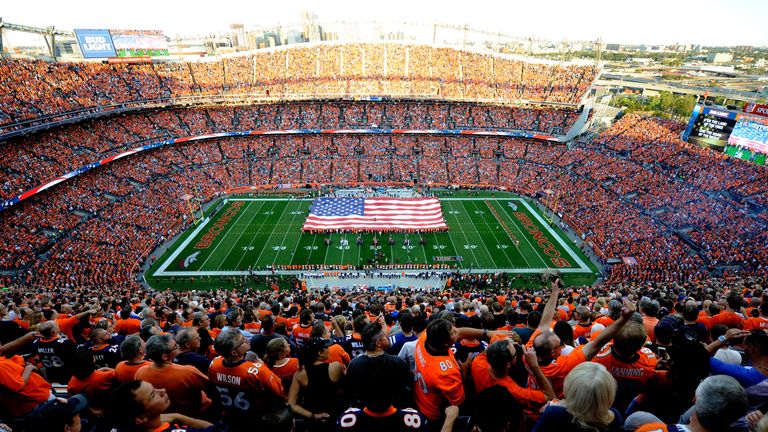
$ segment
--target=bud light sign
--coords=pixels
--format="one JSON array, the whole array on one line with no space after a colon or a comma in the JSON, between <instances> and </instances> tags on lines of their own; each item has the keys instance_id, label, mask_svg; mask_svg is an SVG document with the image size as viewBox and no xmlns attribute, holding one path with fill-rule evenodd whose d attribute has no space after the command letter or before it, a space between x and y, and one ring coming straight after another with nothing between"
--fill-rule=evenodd
<instances>
[{"instance_id":1,"label":"bud light sign","mask_svg":"<svg viewBox=\"0 0 768 432\"><path fill-rule=\"evenodd\" d=\"M85 58L94 58L117 57L112 39L108 30L104 29L75 29L75 34L83 56Z\"/></svg>"}]
</instances>

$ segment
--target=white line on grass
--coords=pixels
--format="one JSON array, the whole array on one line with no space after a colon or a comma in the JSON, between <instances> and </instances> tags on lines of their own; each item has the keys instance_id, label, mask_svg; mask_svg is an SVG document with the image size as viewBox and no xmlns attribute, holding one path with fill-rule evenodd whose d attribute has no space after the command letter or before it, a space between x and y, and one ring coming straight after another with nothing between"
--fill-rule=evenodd
<instances>
[{"instance_id":1,"label":"white line on grass","mask_svg":"<svg viewBox=\"0 0 768 432\"><path fill-rule=\"evenodd\" d=\"M271 231L268 238L265 242L259 255L253 265L253 268L258 268L258 263L265 250L267 250L270 241L275 232L276 231ZM283 211L282 211L280 216L277 220L278 223L281 219L282 221L283 216L290 205L290 204L285 206ZM262 222L259 227L259 233L261 229L268 218L265 218ZM236 267L239 267L240 263L245 256L245 254L238 263ZM254 239L257 237L254 235ZM253 241L251 239L251 244Z\"/></svg>"},{"instance_id":2,"label":"white line on grass","mask_svg":"<svg viewBox=\"0 0 768 432\"><path fill-rule=\"evenodd\" d=\"M292 215L290 225L289 223L288 228L284 234L283 238L280 245L284 245L286 239L289 232L291 232L296 216L304 213L297 212L298 208L300 208L300 204L295 211L293 209L292 213L296 211L297 213ZM272 262L272 266L274 266L278 256L279 256L281 251L279 249ZM295 247L299 244L297 243L293 248L295 255ZM300 235L296 237L300 240ZM287 247L286 250L287 252ZM293 262L289 263L290 264Z\"/></svg>"},{"instance_id":3,"label":"white line on grass","mask_svg":"<svg viewBox=\"0 0 768 432\"><path fill-rule=\"evenodd\" d=\"M551 226L545 222L536 210L534 210L528 202L522 199L519 199L522 203L529 211L539 222L558 242L581 267L579 268L585 271L591 272L588 266L572 249L569 244L564 241L561 236L557 234Z\"/></svg>"},{"instance_id":4,"label":"white line on grass","mask_svg":"<svg viewBox=\"0 0 768 432\"><path fill-rule=\"evenodd\" d=\"M465 243L472 254L475 262L471 263L470 267L475 267L478 263L477 257L474 251L475 250L471 248L471 245L466 234L466 229L461 229L461 232L465 239ZM453 206L449 202L449 206L453 212ZM466 208L462 206L461 208L466 212ZM458 215L455 215L458 222ZM460 225L464 225L462 224L460 223Z\"/></svg>"},{"instance_id":5,"label":"white line on grass","mask_svg":"<svg viewBox=\"0 0 768 432\"><path fill-rule=\"evenodd\" d=\"M492 228L492 225L488 223L488 221L485 216L484 212L482 217L483 221L488 227L497 243L497 249L500 248L509 261L510 265L514 265L514 260L512 259L504 248L501 248L501 241L496 234L496 230ZM490 217L491 217L500 224L500 221L497 220L492 211ZM489 210L491 210L490 207L486 206ZM490 255L493 257L493 254Z\"/></svg>"},{"instance_id":6,"label":"white line on grass","mask_svg":"<svg viewBox=\"0 0 768 432\"><path fill-rule=\"evenodd\" d=\"M228 228L224 234L217 242L214 248L208 255L204 261L200 264L199 269L203 269L209 260L213 257L220 246L225 243L230 244L227 242L225 242L226 238L232 233L240 220L248 211L252 203L248 203L244 208L240 209L240 213L234 221L230 221L233 223L227 227ZM218 265L216 270L220 270L221 266L226 260L226 259L231 251L230 249L225 256L224 260ZM248 223L243 229L241 233L245 231L248 227Z\"/></svg>"},{"instance_id":7,"label":"white line on grass","mask_svg":"<svg viewBox=\"0 0 768 432\"><path fill-rule=\"evenodd\" d=\"M502 208L505 213L511 220L512 224L515 228L520 234L521 236L531 248L541 262L542 265L546 266L547 264L546 260L542 258L537 249L531 242L528 234L522 231L518 225L517 221L512 215L511 216L504 205ZM527 259L526 258L526 263L531 266ZM521 250L521 254L525 257L526 253L525 255Z\"/></svg>"},{"instance_id":8,"label":"white line on grass","mask_svg":"<svg viewBox=\"0 0 768 432\"><path fill-rule=\"evenodd\" d=\"M194 238L199 234L211 219L207 216L198 226L192 233L189 237L187 237L181 245L179 245L172 254L162 265L154 274L154 276L162 276L165 272L170 263L174 261Z\"/></svg>"}]
</instances>

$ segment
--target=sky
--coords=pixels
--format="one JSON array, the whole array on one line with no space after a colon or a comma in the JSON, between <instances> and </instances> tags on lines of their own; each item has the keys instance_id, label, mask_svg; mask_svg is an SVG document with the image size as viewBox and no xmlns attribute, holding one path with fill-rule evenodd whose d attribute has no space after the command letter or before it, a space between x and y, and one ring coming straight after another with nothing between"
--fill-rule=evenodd
<instances>
[{"instance_id":1,"label":"sky","mask_svg":"<svg viewBox=\"0 0 768 432\"><path fill-rule=\"evenodd\" d=\"M168 36L227 32L230 23L241 23L250 26L298 23L301 11L306 10L318 15L318 21L364 21L430 23L436 22L496 31L513 36L532 37L553 40L596 40L599 36L605 43L650 44L694 44L727 46L740 45L768 46L768 0L645 0L630 2L618 0L531 0L524 2L517 0L386 0L378 2L359 0L221 0L217 1L141 0L40 0L36 1L0 0L0 16L5 22L42 27L53 26L66 30L77 28L160 29Z\"/></svg>"}]
</instances>

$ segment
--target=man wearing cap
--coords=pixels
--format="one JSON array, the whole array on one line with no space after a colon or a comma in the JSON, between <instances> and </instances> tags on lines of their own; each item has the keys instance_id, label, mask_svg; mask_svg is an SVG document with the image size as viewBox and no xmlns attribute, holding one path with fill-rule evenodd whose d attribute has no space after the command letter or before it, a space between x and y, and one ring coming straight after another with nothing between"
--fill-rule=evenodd
<instances>
[{"instance_id":1,"label":"man wearing cap","mask_svg":"<svg viewBox=\"0 0 768 432\"><path fill-rule=\"evenodd\" d=\"M80 412L84 410L87 406L87 401L85 397L81 395L76 395L68 399L57 398L42 404L38 406L24 418L23 429L28 432L80 432L81 426Z\"/></svg>"}]
</instances>

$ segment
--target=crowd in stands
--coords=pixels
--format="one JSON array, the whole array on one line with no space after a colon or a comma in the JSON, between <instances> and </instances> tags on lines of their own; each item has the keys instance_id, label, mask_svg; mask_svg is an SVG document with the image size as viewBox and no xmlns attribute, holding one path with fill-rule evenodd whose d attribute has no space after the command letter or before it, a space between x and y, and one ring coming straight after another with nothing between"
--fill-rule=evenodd
<instances>
[{"instance_id":1,"label":"crowd in stands","mask_svg":"<svg viewBox=\"0 0 768 432\"><path fill-rule=\"evenodd\" d=\"M580 114L567 110L549 110L538 108L514 108L499 106L486 106L467 108L467 104L422 102L371 103L357 102L326 103L308 102L230 108L226 107L205 109L173 110L118 116L108 119L94 120L10 140L2 144L3 157L0 161L0 199L8 199L51 179L86 165L140 145L172 138L220 132L313 128L318 129L334 129L383 127L401 129L454 129L458 128L523 130L549 134L566 134ZM307 137L298 141L292 138L277 138L271 146L252 146L245 152L266 157L268 147L277 147L276 156L295 156L302 150L311 149L315 154L327 141L319 138ZM365 155L380 155L398 149L408 150L385 138L379 138L377 147L371 142L365 146ZM354 156L359 145L341 137L323 152ZM242 157L243 149L233 144L225 144L225 156L231 159ZM496 147L496 140L481 145L490 150ZM453 155L463 155L457 148Z\"/></svg>"},{"instance_id":2,"label":"crowd in stands","mask_svg":"<svg viewBox=\"0 0 768 432\"><path fill-rule=\"evenodd\" d=\"M176 98L182 96L220 95L229 93L289 97L296 95L432 96L448 99L471 99L516 100L578 104L598 73L594 66L585 66L533 63L490 54L483 54L446 48L410 45L380 44L340 44L315 47L299 46L260 52L246 56L202 62L172 62L135 65L88 63L53 63L35 60L1 59L0 67L0 133L18 128L31 121L48 121L72 116L76 112L110 109L121 104L141 105L141 101Z\"/></svg>"},{"instance_id":3,"label":"crowd in stands","mask_svg":"<svg viewBox=\"0 0 768 432\"><path fill-rule=\"evenodd\" d=\"M105 431L147 431L202 432L259 430L282 431L456 431L725 432L768 431L768 398L763 389L768 381L768 296L765 277L726 278L684 283L638 283L564 288L556 275L546 275L533 290L505 288L496 277L463 274L443 289L378 291L365 288L308 291L296 286L280 290L155 291L143 288L122 288L107 284L94 289L12 287L0 293L0 428L12 432Z\"/></svg>"},{"instance_id":4,"label":"crowd in stands","mask_svg":"<svg viewBox=\"0 0 768 432\"><path fill-rule=\"evenodd\" d=\"M2 212L0 223L0 268L11 271L3 280L35 286L92 286L102 283L133 286L135 266L147 259L155 246L183 230L189 209L182 197L209 198L224 190L251 185L290 184L344 184L371 181L449 185L453 184L499 186L530 196L540 195L541 201L559 213L603 260L615 258L607 280L612 283L640 280L657 282L699 280L716 275L766 275L768 234L765 208L758 205L768 191L765 168L688 145L675 136L681 126L656 119L627 116L590 143L577 143L570 148L530 140L481 137L425 135L416 136L362 135L254 136L218 139L172 145L131 156L74 178ZM42 166L59 173L76 168L75 164L96 159L99 147L175 136L219 131L212 119L226 119L234 128L261 116L293 122L307 111L322 119L326 110L314 102L280 110L264 107L215 109L148 113L109 120L120 126L111 129L97 120L6 142L2 150L11 156L2 158L3 197L8 198L42 181ZM385 113L396 104L335 105L329 110L342 119L349 108L358 115L374 111L398 123L398 119ZM446 108L439 112L463 116L477 107L456 110ZM59 142L60 155L47 146ZM151 126L145 130L135 123L141 121ZM13 158L36 163L12 163ZM44 151L48 158L33 156Z\"/></svg>"}]
</instances>

